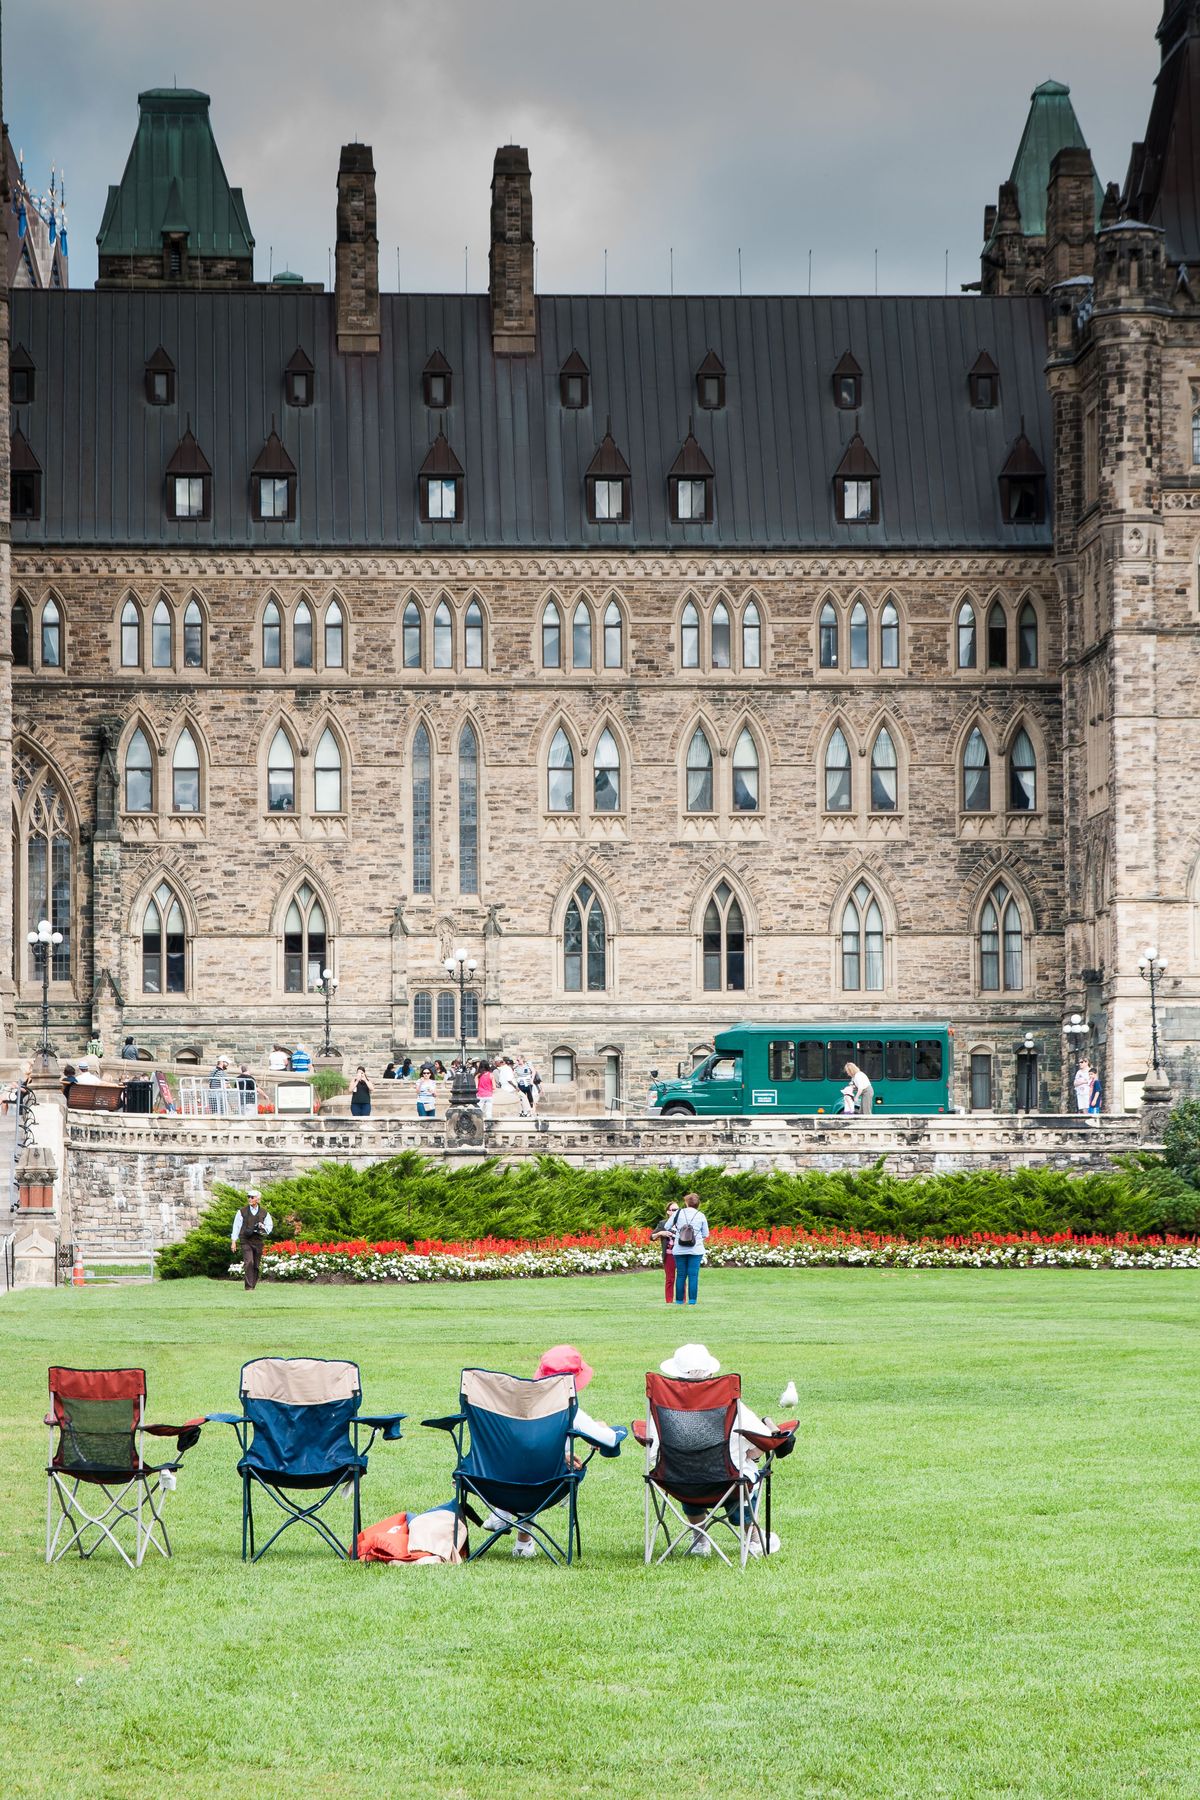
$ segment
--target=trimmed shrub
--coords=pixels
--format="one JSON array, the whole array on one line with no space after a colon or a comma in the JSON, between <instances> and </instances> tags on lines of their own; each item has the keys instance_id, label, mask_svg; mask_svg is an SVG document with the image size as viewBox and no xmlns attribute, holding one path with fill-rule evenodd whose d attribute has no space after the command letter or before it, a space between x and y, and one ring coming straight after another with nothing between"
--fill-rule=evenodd
<instances>
[{"instance_id":1,"label":"trimmed shrub","mask_svg":"<svg viewBox=\"0 0 1200 1800\"><path fill-rule=\"evenodd\" d=\"M310 1078L315 1094L320 1101L324 1102L335 1096L348 1091L350 1085L348 1080L340 1071L332 1069L321 1069L313 1072Z\"/></svg>"}]
</instances>

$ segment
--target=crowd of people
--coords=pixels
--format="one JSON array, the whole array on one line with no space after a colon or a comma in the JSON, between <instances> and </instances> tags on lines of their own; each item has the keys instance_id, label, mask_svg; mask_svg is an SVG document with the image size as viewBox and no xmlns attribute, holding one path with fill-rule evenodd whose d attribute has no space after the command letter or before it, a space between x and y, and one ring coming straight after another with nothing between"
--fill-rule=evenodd
<instances>
[{"instance_id":1,"label":"crowd of people","mask_svg":"<svg viewBox=\"0 0 1200 1800\"><path fill-rule=\"evenodd\" d=\"M485 1119L492 1120L495 1097L514 1092L518 1095L520 1117L537 1116L543 1081L542 1074L526 1055L519 1053L491 1059L481 1058L468 1061L464 1069L474 1085L477 1103ZM457 1079L465 1066L456 1058L448 1068L441 1059L425 1059L418 1063L406 1055L399 1064L390 1059L383 1071L383 1081L416 1081L417 1116L427 1118L437 1117L437 1082ZM356 1075L356 1084L361 1080L369 1087L364 1069L360 1067Z\"/></svg>"}]
</instances>

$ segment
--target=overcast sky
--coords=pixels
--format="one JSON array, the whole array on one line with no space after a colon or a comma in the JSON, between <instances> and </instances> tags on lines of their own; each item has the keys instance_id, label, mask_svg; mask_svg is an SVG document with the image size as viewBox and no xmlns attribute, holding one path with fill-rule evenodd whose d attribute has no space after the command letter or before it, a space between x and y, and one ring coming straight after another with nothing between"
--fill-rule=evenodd
<instances>
[{"instance_id":1,"label":"overcast sky","mask_svg":"<svg viewBox=\"0 0 1200 1800\"><path fill-rule=\"evenodd\" d=\"M119 182L136 126L138 89L175 83L208 91L215 134L230 182L242 186L256 245L256 275L288 266L310 280L327 278L339 145L356 137L374 146L382 287L461 292L467 246L471 290L485 287L490 173L495 146L511 139L530 149L540 291L602 292L607 245L609 292L667 291L672 245L676 292L737 292L739 246L745 292L805 292L811 248L813 292L873 292L896 292L942 292L948 248L950 288L977 277L983 207L1010 169L1033 87L1050 76L1067 83L1102 181L1123 180L1131 141L1144 133L1157 63L1157 0L854 0L606 0L603 5L552 0L206 0L190 8L149 0L14 0L4 9L4 111L32 184L47 185L52 160L66 176L73 286L95 281L95 240L109 183Z\"/></svg>"}]
</instances>

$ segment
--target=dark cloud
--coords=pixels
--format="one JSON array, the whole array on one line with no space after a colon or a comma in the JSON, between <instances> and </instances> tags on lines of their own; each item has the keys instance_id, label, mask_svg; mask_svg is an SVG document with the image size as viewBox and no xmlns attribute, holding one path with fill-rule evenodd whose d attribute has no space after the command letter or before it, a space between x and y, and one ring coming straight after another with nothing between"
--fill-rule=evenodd
<instances>
[{"instance_id":1,"label":"dark cloud","mask_svg":"<svg viewBox=\"0 0 1200 1800\"><path fill-rule=\"evenodd\" d=\"M1143 134L1157 62L1155 0L1009 0L1002 12L973 0L860 0L853 6L811 1L609 0L601 6L514 0L504 8L477 0L293 0L288 6L212 0L192 11L139 0L42 0L6 14L4 109L33 181L47 180L51 159L66 170L74 283L95 280L94 240L109 183L119 179L136 124L137 89L176 81L211 93L214 128L230 180L243 186L263 277L270 261L323 280L332 239L338 146L357 136L375 147L383 285L409 289L461 289L467 248L472 289L486 281L488 184L495 145L513 138L531 149L540 286L547 291L599 291L606 246L612 291L665 290L672 246L677 291L734 290L740 246L746 291L805 290L811 248L814 291L871 291L878 248L880 291L941 291L947 249L951 287L976 275L982 210L1011 165L1032 87L1051 75L1068 83L1102 180L1123 178L1131 140Z\"/></svg>"}]
</instances>

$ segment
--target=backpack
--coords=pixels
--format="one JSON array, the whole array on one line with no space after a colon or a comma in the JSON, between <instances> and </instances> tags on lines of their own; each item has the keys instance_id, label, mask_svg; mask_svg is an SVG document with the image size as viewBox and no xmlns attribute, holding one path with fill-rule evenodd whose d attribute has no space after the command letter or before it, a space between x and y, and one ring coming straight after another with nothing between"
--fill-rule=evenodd
<instances>
[{"instance_id":1,"label":"backpack","mask_svg":"<svg viewBox=\"0 0 1200 1800\"><path fill-rule=\"evenodd\" d=\"M676 1245L687 1248L694 1247L696 1242L696 1232L693 1224L685 1219L683 1211L677 1217L675 1240ZM684 1209L694 1211L695 1209Z\"/></svg>"}]
</instances>

